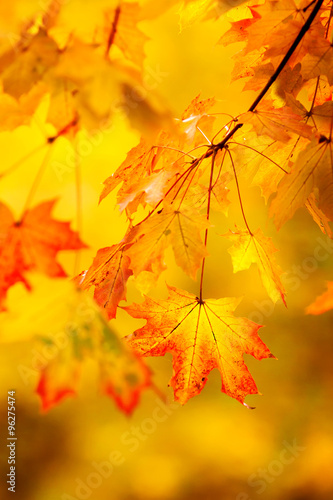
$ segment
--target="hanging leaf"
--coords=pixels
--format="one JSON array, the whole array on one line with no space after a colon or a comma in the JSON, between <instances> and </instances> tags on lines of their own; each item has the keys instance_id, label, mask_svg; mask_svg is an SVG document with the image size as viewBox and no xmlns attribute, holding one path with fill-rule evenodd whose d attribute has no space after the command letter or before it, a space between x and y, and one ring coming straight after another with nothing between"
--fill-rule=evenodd
<instances>
[{"instance_id":1,"label":"hanging leaf","mask_svg":"<svg viewBox=\"0 0 333 500\"><path fill-rule=\"evenodd\" d=\"M271 239L264 236L260 228L252 234L245 230L241 230L236 227L236 231L231 231L225 236L235 243L228 251L231 254L234 272L237 272L249 268L253 262L258 266L259 273L263 283L271 299L275 302L281 298L285 305L285 291L280 278L282 271L275 261L274 254L277 251L274 246Z\"/></svg>"},{"instance_id":2,"label":"hanging leaf","mask_svg":"<svg viewBox=\"0 0 333 500\"><path fill-rule=\"evenodd\" d=\"M141 356L163 356L169 351L173 357L173 376L170 383L174 390L175 400L184 405L191 397L199 394L207 382L208 375L214 368L218 368L221 375L223 392L244 404L245 395L258 393L257 387L244 362L243 355L250 354L257 359L274 357L259 337L257 332L260 326L247 319L235 317L233 313L241 299L227 298L216 300L210 299L202 301L190 293L169 286L169 296L167 300L153 300L147 297L142 304L135 304L124 309L135 318L147 319L146 325L127 337L130 346Z\"/></svg>"},{"instance_id":3,"label":"hanging leaf","mask_svg":"<svg viewBox=\"0 0 333 500\"><path fill-rule=\"evenodd\" d=\"M44 202L25 212L21 220L16 222L10 210L5 204L0 203L0 299L3 300L9 287L20 280L28 286L25 276L26 271L38 271L52 277L66 276L65 271L56 259L58 252L64 250L75 250L86 248L85 244L81 241L78 234L70 229L70 223L58 221L51 217L51 213L57 200L52 200Z\"/></svg>"}]
</instances>

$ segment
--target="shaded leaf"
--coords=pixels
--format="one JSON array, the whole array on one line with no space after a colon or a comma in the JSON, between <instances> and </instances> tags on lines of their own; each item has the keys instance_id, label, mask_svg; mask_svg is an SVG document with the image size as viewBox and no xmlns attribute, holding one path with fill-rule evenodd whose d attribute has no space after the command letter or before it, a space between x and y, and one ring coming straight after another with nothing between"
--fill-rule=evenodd
<instances>
[{"instance_id":1,"label":"shaded leaf","mask_svg":"<svg viewBox=\"0 0 333 500\"><path fill-rule=\"evenodd\" d=\"M9 54L4 54L0 59L0 73L4 91L17 99L31 90L34 85L41 80L49 69L57 64L60 54L57 44L48 35L45 30L40 29L36 35L30 36L16 51L12 50Z\"/></svg>"},{"instance_id":2,"label":"shaded leaf","mask_svg":"<svg viewBox=\"0 0 333 500\"><path fill-rule=\"evenodd\" d=\"M273 199L270 210L270 214L274 217L275 224L278 229L288 220L292 217L297 209L305 205L308 198L316 187L318 190L318 207L330 221L333 217L333 187L332 164L332 154L330 141L323 136L317 140L312 141L298 156L290 174L286 174L279 184L276 197Z\"/></svg>"},{"instance_id":3,"label":"shaded leaf","mask_svg":"<svg viewBox=\"0 0 333 500\"><path fill-rule=\"evenodd\" d=\"M207 255L207 251L204 245L200 234L209 224L206 217L202 216L193 209L182 205L179 210L170 205L149 217L141 223L134 227L128 236L127 241L134 244L125 252L129 257L131 261L130 267L136 277L143 270L152 271L157 264L157 272L161 272L163 268L163 260L164 252L167 246L171 245L173 249L176 262L186 273L194 279L203 259Z\"/></svg>"},{"instance_id":4,"label":"shaded leaf","mask_svg":"<svg viewBox=\"0 0 333 500\"><path fill-rule=\"evenodd\" d=\"M269 101L266 100L261 102L257 108L252 112L248 112L240 115L239 120L244 123L250 123L253 127L258 135L266 134L273 139L283 142L288 142L291 138L291 134L296 134L300 136L308 138L312 136L312 128L302 121L302 117L293 112L291 109L286 106L277 109L273 107Z\"/></svg>"},{"instance_id":5,"label":"shaded leaf","mask_svg":"<svg viewBox=\"0 0 333 500\"><path fill-rule=\"evenodd\" d=\"M226 46L232 43L242 42L247 41L248 34L247 29L261 17L254 9L249 8L248 14L252 16L251 17L232 22L231 23L231 28L225 33L223 35L217 43Z\"/></svg>"},{"instance_id":6,"label":"shaded leaf","mask_svg":"<svg viewBox=\"0 0 333 500\"><path fill-rule=\"evenodd\" d=\"M2 323L5 328L0 340L8 342L32 339L36 343L36 351L40 353L38 366L33 366L34 370L41 372L36 392L41 398L43 410L47 411L67 397L76 395L85 361L91 358L98 364L100 372L100 385L103 392L114 400L120 410L128 414L132 412L138 403L141 392L150 386L150 372L143 362L110 327L101 310L88 294L79 289L71 282L66 279L49 279L36 274L28 276L33 288L30 292L22 291L21 299L9 297L8 312L2 314Z\"/></svg>"},{"instance_id":7,"label":"shaded leaf","mask_svg":"<svg viewBox=\"0 0 333 500\"><path fill-rule=\"evenodd\" d=\"M18 100L8 94L4 93L0 93L0 131L13 130L17 127L30 124L34 114L42 98L46 91L44 84L37 84L28 93L21 95Z\"/></svg>"}]
</instances>

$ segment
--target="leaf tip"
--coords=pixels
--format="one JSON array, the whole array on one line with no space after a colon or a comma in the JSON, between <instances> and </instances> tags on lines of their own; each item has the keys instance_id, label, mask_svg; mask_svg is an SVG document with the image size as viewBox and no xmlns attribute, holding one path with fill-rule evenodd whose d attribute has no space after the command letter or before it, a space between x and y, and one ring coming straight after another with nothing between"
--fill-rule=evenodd
<instances>
[{"instance_id":1,"label":"leaf tip","mask_svg":"<svg viewBox=\"0 0 333 500\"><path fill-rule=\"evenodd\" d=\"M251 410L253 410L257 408L255 407L250 406L244 402L241 403L248 409ZM261 394L259 393L258 393L259 395Z\"/></svg>"}]
</instances>

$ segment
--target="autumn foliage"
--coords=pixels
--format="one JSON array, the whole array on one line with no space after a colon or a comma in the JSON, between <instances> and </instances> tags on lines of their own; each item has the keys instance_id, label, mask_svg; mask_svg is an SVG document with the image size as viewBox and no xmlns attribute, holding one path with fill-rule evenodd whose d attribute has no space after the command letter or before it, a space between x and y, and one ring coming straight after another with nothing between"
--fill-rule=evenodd
<instances>
[{"instance_id":1,"label":"autumn foliage","mask_svg":"<svg viewBox=\"0 0 333 500\"><path fill-rule=\"evenodd\" d=\"M263 286L272 301L288 302L277 250L270 235L248 216L241 189L242 182L259 187L268 212L278 231L303 206L323 233L332 238L333 198L333 158L332 145L333 105L331 89L333 85L332 0L271 0L243 2L187 0L179 3L180 27L189 30L192 23L216 20L227 12L231 27L217 41L220 50L232 43L242 43L241 49L234 57L233 81L243 79L244 89L258 93L249 109L234 117L220 111L218 81L216 85L216 97L189 96L189 104L180 117L175 117L154 91L143 97L137 90L145 75L144 63L146 37L139 22L162 14L165 2L160 7L122 2L102 11L89 33L73 29L58 2L51 2L47 11L32 17L10 44L1 44L0 71L2 90L0 96L1 132L32 125L35 109L45 98L49 99L45 121L49 132L40 148L46 154L36 178L25 181L31 187L22 213L16 218L6 203L0 202L0 302L4 328L7 332L25 323L26 334L40 342L55 343L51 335L45 338L43 320L35 320L32 311L47 318L49 306L58 294L63 302L55 320L71 340L48 365L41 368L37 390L45 410L77 391L81 368L86 358L94 358L100 367L101 388L128 414L137 405L141 391L152 386L152 374L141 357L173 355L173 373L170 383L176 400L183 404L202 391L213 368L219 368L223 392L244 404L245 396L259 392L242 356L247 353L259 360L274 357L258 335L261 326L234 312L242 297L207 297L205 290L205 262L209 258L208 243L212 231L231 244L220 263L231 258L234 273L245 270L253 264L258 268L258 286ZM59 251L78 251L95 242L83 242L79 233L71 229L69 223L52 218L54 199L35 205L34 196L54 144L62 138L71 144L75 158L77 133L83 131L93 136L97 128L108 128L119 109L142 135L140 142L128 152L126 158L104 182L99 203L116 190L119 209L127 217L128 227L121 240L98 250L89 268L69 278L56 258ZM196 295L172 286L168 279L165 255L170 246L177 266L198 284ZM119 307L134 318L146 320L146 324L121 340L111 327ZM305 311L309 314L321 314L333 307L332 281L325 292ZM21 281L29 292L17 312L8 298L8 290ZM168 286L168 297L160 301L148 296L162 275ZM127 287L136 287L144 296L143 302L126 304ZM242 218L241 228L228 213L234 192ZM0 173L19 177L20 161ZM47 282L36 278L36 272L48 276Z\"/></svg>"}]
</instances>

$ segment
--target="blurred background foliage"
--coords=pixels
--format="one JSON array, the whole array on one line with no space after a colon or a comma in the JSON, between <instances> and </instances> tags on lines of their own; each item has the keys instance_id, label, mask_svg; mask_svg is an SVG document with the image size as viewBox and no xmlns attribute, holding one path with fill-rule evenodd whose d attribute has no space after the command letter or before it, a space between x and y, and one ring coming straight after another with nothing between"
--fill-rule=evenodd
<instances>
[{"instance_id":1,"label":"blurred background foliage","mask_svg":"<svg viewBox=\"0 0 333 500\"><path fill-rule=\"evenodd\" d=\"M249 396L246 403L257 408L251 411L221 393L219 374L214 369L202 394L181 407L172 406L172 391L166 386L172 374L171 357L148 359L148 363L155 374L155 385L165 394L167 409L158 413L167 416L162 423L153 418L162 401L153 390L146 391L138 408L129 419L118 411L113 402L97 392L97 368L93 362L85 364L78 397L68 399L45 415L40 412L40 402L34 392L37 376L24 383L18 371L18 365L31 366L35 346L29 342L2 345L0 353L2 488L8 467L5 441L7 416L7 391L15 388L17 401L17 498L27 500L65 500L64 494L77 498L78 479L88 486L80 488L81 497L99 500L257 500L328 500L333 497L333 439L332 424L333 402L332 325L333 311L320 316L304 316L304 309L324 288L324 279L333 279L332 253L311 270L306 259L313 256L319 238L325 239L305 211L300 211L277 234L267 219L264 202L257 189L241 185L243 200L249 222L268 229L280 251L279 262L294 280L286 285L288 309L279 304L274 307L265 294L255 268L233 275L230 257L226 250L230 244L217 236L210 237L205 286L206 297L245 296L237 312L265 325L260 335L278 359L258 362L248 355L246 361L263 396ZM175 7L159 17L141 23L141 29L152 39L146 45L145 70L158 74L155 89L178 117L199 91L203 97L216 96L224 112L236 115L247 108L253 98L251 92L242 93L242 81L230 85L233 53L241 48L239 44L226 49L215 44L229 24L222 20L194 25L180 34ZM83 203L83 238L92 248L83 252L78 263L73 256L60 257L70 276L89 266L96 249L116 242L123 236L126 221L115 206L115 195L97 205L103 180L113 172L139 137L123 116L116 115L111 129L81 162ZM76 221L75 172L66 172L59 181L53 169L49 168L45 174L34 201L60 197L54 213L58 218ZM45 110L42 106L33 125L0 135L1 159L4 169L43 141ZM38 153L20 166L20 183L13 175L2 179L0 197L19 213L44 153ZM1 37L18 32L18 26L41 6L39 1L18 0L0 5ZM63 4L69 20L82 27L108 2L72 0ZM165 282L197 294L197 286L174 265L171 254L167 254L169 269L152 296L166 297ZM103 478L100 484L89 487L87 477L97 471L92 462L106 462L116 449L122 457L107 478ZM120 311L112 326L125 336L143 324ZM59 139L52 158L61 160L68 152L67 139ZM296 443L303 449L287 455L290 463L281 463L281 451ZM233 198L231 208L236 219L240 218L238 200ZM131 288L127 299L141 301L140 295ZM225 232L229 229L225 218Z\"/></svg>"}]
</instances>

